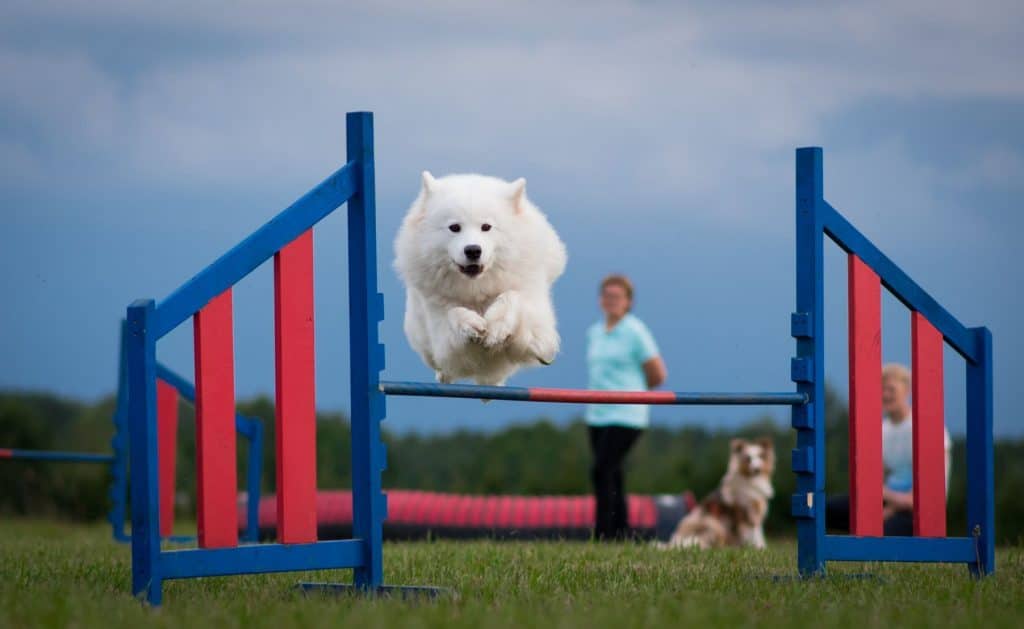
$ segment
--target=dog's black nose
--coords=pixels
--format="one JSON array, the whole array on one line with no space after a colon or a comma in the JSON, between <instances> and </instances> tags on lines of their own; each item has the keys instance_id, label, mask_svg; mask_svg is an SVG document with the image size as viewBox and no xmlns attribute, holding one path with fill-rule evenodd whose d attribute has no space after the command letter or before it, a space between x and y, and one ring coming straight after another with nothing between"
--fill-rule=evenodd
<instances>
[{"instance_id":1,"label":"dog's black nose","mask_svg":"<svg viewBox=\"0 0 1024 629\"><path fill-rule=\"evenodd\" d=\"M481 255L482 251L481 247L477 245L469 245L464 248L464 253L467 259L471 261L475 261L479 259Z\"/></svg>"}]
</instances>

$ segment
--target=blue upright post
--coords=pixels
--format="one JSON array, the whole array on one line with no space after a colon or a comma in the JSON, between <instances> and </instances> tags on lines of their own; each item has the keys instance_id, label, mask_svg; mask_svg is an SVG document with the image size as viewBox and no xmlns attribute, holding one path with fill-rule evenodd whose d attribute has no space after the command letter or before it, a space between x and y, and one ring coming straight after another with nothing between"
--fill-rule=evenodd
<instances>
[{"instance_id":1,"label":"blue upright post","mask_svg":"<svg viewBox=\"0 0 1024 629\"><path fill-rule=\"evenodd\" d=\"M979 577L991 574L995 568L994 543L994 484L993 419L992 336L987 328L981 327L971 330L977 336L978 360L974 362L968 360L966 372L967 420L967 452L968 484L967 488L968 536L975 538L977 559L970 566L972 573Z\"/></svg>"},{"instance_id":2,"label":"blue upright post","mask_svg":"<svg viewBox=\"0 0 1024 629\"><path fill-rule=\"evenodd\" d=\"M128 391L128 416L130 428L130 463L133 480L131 484L132 511L132 591L135 596L144 594L151 605L160 605L162 588L158 565L160 546L158 487L155 338L153 328L155 305L153 300L138 300L129 307L127 313L129 331L127 347Z\"/></svg>"},{"instance_id":3,"label":"blue upright post","mask_svg":"<svg viewBox=\"0 0 1024 629\"><path fill-rule=\"evenodd\" d=\"M808 404L793 407L792 421L797 433L797 446L792 455L792 467L797 476L796 492L792 498L792 512L797 521L798 533L798 569L802 576L823 575L824 571L825 498L824 491L824 355L823 278L823 235L819 207L823 202L823 172L821 147L798 148L796 156L796 310L792 319L792 335L797 339L797 356L792 360L791 375L799 392L807 396Z\"/></svg>"},{"instance_id":4,"label":"blue upright post","mask_svg":"<svg viewBox=\"0 0 1024 629\"><path fill-rule=\"evenodd\" d=\"M352 483L353 499L353 537L364 541L365 563L354 570L355 587L363 589L377 589L383 582L382 547L382 528L386 513L386 502L381 483L381 473L385 466L385 455L380 433L380 424L385 414L384 394L379 390L379 372L384 368L384 347L378 341L378 324L383 318L383 296L377 292L376 258L373 129L372 113L367 112L347 113L347 160L358 164L357 176L357 191L348 201L350 343Z\"/></svg>"},{"instance_id":5,"label":"blue upright post","mask_svg":"<svg viewBox=\"0 0 1024 629\"><path fill-rule=\"evenodd\" d=\"M258 515L260 498L263 449L263 423L258 420L252 420L249 424L250 433L248 439L248 446L249 450L247 476L247 526L243 538L246 542L259 542L259 534Z\"/></svg>"}]
</instances>

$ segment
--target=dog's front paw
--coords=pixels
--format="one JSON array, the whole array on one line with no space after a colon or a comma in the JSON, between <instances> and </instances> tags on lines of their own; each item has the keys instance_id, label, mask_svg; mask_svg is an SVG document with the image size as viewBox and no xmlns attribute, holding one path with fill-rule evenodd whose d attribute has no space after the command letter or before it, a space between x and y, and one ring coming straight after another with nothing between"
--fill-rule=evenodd
<instances>
[{"instance_id":1,"label":"dog's front paw","mask_svg":"<svg viewBox=\"0 0 1024 629\"><path fill-rule=\"evenodd\" d=\"M518 303L518 294L510 291L499 296L487 309L484 314L487 325L487 331L482 343L487 347L492 348L505 344L513 334L519 322Z\"/></svg>"},{"instance_id":2,"label":"dog's front paw","mask_svg":"<svg viewBox=\"0 0 1024 629\"><path fill-rule=\"evenodd\" d=\"M514 331L516 322L513 318L508 316L500 317L493 317L488 316L486 319L487 330L483 338L483 344L487 347L496 347L502 345L507 341Z\"/></svg>"},{"instance_id":3,"label":"dog's front paw","mask_svg":"<svg viewBox=\"0 0 1024 629\"><path fill-rule=\"evenodd\" d=\"M479 314L465 307L457 307L449 310L448 317L451 327L460 338L470 341L477 341L483 338L487 331L487 321Z\"/></svg>"}]
</instances>

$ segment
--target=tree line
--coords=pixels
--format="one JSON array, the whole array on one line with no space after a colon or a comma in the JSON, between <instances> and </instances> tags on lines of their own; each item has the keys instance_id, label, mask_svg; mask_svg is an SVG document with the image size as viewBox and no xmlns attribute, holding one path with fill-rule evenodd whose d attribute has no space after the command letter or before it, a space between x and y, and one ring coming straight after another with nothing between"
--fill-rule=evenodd
<instances>
[{"instance_id":1,"label":"tree line","mask_svg":"<svg viewBox=\"0 0 1024 629\"><path fill-rule=\"evenodd\" d=\"M383 477L384 487L478 494L584 494L590 491L588 472L590 457L585 426L581 420L558 424L543 418L491 432L465 430L433 435L383 433L388 449L388 465ZM789 499L795 488L789 454L795 443L795 432L764 417L756 417L734 432L695 426L676 427L654 426L642 437L627 461L627 484L629 492L655 494L691 491L699 497L714 489L724 472L731 437L772 437L776 450L775 496L766 526L770 535L792 535L796 527L789 515ZM0 447L110 452L114 399L108 398L91 404L43 393L0 392ZM0 513L91 520L103 518L109 507L109 467L101 465L0 461ZM1021 543L1024 534L1024 464L1024 440L1000 439L995 443L997 537L1003 543ZM340 413L318 413L317 436L317 476L319 488L348 488L351 482L348 419ZM827 492L848 491L847 410L845 401L830 391L826 400ZM195 459L194 414L191 404L180 404L177 463L178 515L192 516L195 503ZM966 451L963 439L954 439L953 469L948 498L948 529L952 535L966 530ZM274 492L274 409L272 399L260 397L240 402L238 411L263 422L265 431L262 491ZM239 438L239 485L244 488L247 441Z\"/></svg>"}]
</instances>

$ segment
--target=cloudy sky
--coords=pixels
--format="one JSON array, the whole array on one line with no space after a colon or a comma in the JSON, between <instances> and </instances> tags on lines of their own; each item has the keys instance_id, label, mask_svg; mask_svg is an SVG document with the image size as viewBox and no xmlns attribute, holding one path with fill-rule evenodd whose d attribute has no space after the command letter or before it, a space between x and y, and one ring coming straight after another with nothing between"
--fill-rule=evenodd
<instances>
[{"instance_id":1,"label":"cloudy sky","mask_svg":"<svg viewBox=\"0 0 1024 629\"><path fill-rule=\"evenodd\" d=\"M528 194L546 211L570 249L570 266L555 291L565 349L554 366L517 375L514 385L585 386L584 329L597 317L596 284L607 271L627 271L638 284L637 314L655 331L676 390L788 390L788 361L795 348L787 330L794 303L793 148L815 144L825 148L826 197L966 325L989 325L995 340L996 430L1024 436L1023 269L1014 248L1024 225L1024 5L1018 2L958 2L770 3L435 3L235 3L31 2L5 1L0 12L0 388L44 389L95 400L115 387L118 320L135 297L162 297L344 162L344 112L369 109L375 113L381 286L386 298L387 379L431 379L401 335L402 289L390 268L393 235L425 168L437 174L468 171L528 179ZM339 212L317 228L318 407L347 410L347 333L344 218ZM236 288L237 389L240 396L273 392L272 277L263 267ZM542 415L563 420L581 411L575 407L390 399L389 426L400 431L487 428ZM833 246L827 259L827 376L846 392L845 257ZM657 408L658 423L734 426L760 410ZM884 359L909 361L909 314L895 299L886 298ZM947 423L954 433L964 430L964 362L947 348ZM160 342L159 358L191 377L191 327L185 326Z\"/></svg>"}]
</instances>

